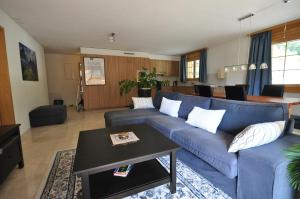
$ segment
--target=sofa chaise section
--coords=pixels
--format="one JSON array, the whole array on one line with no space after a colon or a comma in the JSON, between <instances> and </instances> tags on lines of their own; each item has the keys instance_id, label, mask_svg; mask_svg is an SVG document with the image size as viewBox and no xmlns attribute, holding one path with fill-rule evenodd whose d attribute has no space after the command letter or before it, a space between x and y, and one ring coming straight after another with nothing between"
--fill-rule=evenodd
<instances>
[{"instance_id":1,"label":"sofa chaise section","mask_svg":"<svg viewBox=\"0 0 300 199\"><path fill-rule=\"evenodd\" d=\"M225 175L229 178L235 178L237 175L237 157L236 153L228 153L227 151L230 144L233 139L232 135L219 131L215 135L205 130L197 128L191 128L187 129L176 131L171 135L171 139L177 143L181 146L186 150L192 153L199 158L200 158L208 163Z\"/></svg>"},{"instance_id":2,"label":"sofa chaise section","mask_svg":"<svg viewBox=\"0 0 300 199\"><path fill-rule=\"evenodd\" d=\"M278 199L289 198L293 198L293 191L290 185L288 178L288 173L287 166L289 162L287 158L285 157L284 152L286 149L295 144L300 143L300 136L290 134L282 137L275 141L269 144L240 151L238 159L239 166L238 175L238 199L247 199L260 198L265 199L269 198Z\"/></svg>"}]
</instances>

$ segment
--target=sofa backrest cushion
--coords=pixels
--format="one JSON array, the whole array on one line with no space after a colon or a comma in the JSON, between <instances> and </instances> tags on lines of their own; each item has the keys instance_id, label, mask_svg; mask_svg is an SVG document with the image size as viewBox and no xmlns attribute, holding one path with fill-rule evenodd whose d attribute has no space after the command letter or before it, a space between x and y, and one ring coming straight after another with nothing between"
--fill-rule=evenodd
<instances>
[{"instance_id":1,"label":"sofa backrest cushion","mask_svg":"<svg viewBox=\"0 0 300 199\"><path fill-rule=\"evenodd\" d=\"M153 100L153 104L156 109L159 109L161 104L162 98L164 97L171 100L177 100L178 98L178 94L180 93L172 92L168 92L158 91L156 95Z\"/></svg>"},{"instance_id":2,"label":"sofa backrest cushion","mask_svg":"<svg viewBox=\"0 0 300 199\"><path fill-rule=\"evenodd\" d=\"M228 133L235 135L242 131L245 128L250 125L260 123L277 121L288 120L288 108L287 104L271 103L259 103L242 101L215 99L212 98L211 105L210 109L216 110L221 109L225 109L226 111L222 120L219 126L219 129Z\"/></svg>"},{"instance_id":3,"label":"sofa backrest cushion","mask_svg":"<svg viewBox=\"0 0 300 199\"><path fill-rule=\"evenodd\" d=\"M181 94L178 94L178 100L182 101L179 111L178 116L182 118L187 119L188 115L192 110L195 106L198 107L205 109L209 109L211 101L211 98L198 96L194 96Z\"/></svg>"}]
</instances>

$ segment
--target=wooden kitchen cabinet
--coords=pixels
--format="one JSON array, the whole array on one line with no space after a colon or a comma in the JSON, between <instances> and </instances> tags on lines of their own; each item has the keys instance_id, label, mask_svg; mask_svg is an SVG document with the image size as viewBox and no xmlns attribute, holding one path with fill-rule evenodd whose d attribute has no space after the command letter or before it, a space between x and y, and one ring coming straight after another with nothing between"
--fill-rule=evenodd
<instances>
[{"instance_id":1,"label":"wooden kitchen cabinet","mask_svg":"<svg viewBox=\"0 0 300 199\"><path fill-rule=\"evenodd\" d=\"M160 60L159 60L151 60L151 68L154 68L155 66L157 74L165 76L170 76L175 77L179 76L179 61Z\"/></svg>"}]
</instances>

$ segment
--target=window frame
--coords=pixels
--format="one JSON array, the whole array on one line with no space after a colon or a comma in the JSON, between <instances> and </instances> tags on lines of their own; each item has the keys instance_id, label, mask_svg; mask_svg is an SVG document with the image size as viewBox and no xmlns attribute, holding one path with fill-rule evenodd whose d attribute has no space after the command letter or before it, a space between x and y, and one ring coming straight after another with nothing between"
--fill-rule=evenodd
<instances>
[{"instance_id":1,"label":"window frame","mask_svg":"<svg viewBox=\"0 0 300 199\"><path fill-rule=\"evenodd\" d=\"M271 56L271 61L273 61L273 58L284 58L284 61L283 70L273 70L273 67L271 72L273 73L273 71L282 71L283 73L283 80L284 82L284 76L286 71L300 71L300 67L299 69L290 69L286 70L286 63L287 57L296 56L300 56L300 54L288 55L287 56L288 46L288 42L299 41L300 43L300 39L295 39L291 40L288 40L288 41L272 43L272 48L273 50L273 45L281 44L285 44L285 47L284 56L277 56L275 57ZM300 87L300 82L297 84L287 84L283 82L282 83L276 83L278 84L273 83L273 77L272 80L271 84L274 85L284 85L286 87Z\"/></svg>"},{"instance_id":2,"label":"window frame","mask_svg":"<svg viewBox=\"0 0 300 199\"><path fill-rule=\"evenodd\" d=\"M199 70L199 77L198 75L198 77L194 76L196 75L196 61L199 61L199 69L200 71L200 64L200 59L195 59L193 60L187 60L186 63L186 77L187 81L193 81L198 80L200 76L200 72ZM188 66L188 62L193 62L193 78L188 78L188 68L187 70Z\"/></svg>"}]
</instances>

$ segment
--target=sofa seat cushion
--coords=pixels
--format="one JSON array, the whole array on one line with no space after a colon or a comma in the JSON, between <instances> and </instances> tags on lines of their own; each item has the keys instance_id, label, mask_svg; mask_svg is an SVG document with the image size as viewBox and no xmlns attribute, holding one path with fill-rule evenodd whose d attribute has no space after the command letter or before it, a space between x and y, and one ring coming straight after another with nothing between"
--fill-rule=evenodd
<instances>
[{"instance_id":1,"label":"sofa seat cushion","mask_svg":"<svg viewBox=\"0 0 300 199\"><path fill-rule=\"evenodd\" d=\"M234 153L228 153L227 151L230 144L233 139L232 135L219 131L215 135L205 130L198 128L188 128L177 131L174 131L171 136L171 139L181 146L206 162L212 166L231 179L237 176L237 155Z\"/></svg>"},{"instance_id":2,"label":"sofa seat cushion","mask_svg":"<svg viewBox=\"0 0 300 199\"><path fill-rule=\"evenodd\" d=\"M186 123L185 124L185 120L181 118L176 118L165 115L160 115L162 116L153 116L149 117L146 121L146 123L159 131L166 136L170 138L170 136L174 131L183 129L188 128L193 128L192 126Z\"/></svg>"},{"instance_id":3,"label":"sofa seat cushion","mask_svg":"<svg viewBox=\"0 0 300 199\"><path fill-rule=\"evenodd\" d=\"M125 109L127 110L122 110L106 112L104 115L105 119L106 127L120 126L124 125L137 124L144 123L146 118L147 118L150 116L158 115L162 115L158 110L154 109Z\"/></svg>"}]
</instances>

